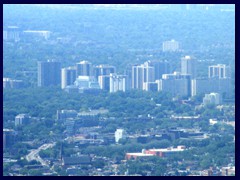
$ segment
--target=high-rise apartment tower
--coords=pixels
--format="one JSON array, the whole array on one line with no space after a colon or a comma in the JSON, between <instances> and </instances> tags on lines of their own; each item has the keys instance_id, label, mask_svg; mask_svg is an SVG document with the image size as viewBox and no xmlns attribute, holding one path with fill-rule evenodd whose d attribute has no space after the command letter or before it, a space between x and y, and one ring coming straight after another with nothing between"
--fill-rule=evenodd
<instances>
[{"instance_id":1,"label":"high-rise apartment tower","mask_svg":"<svg viewBox=\"0 0 240 180\"><path fill-rule=\"evenodd\" d=\"M46 61L48 62L38 62L38 85L39 87L52 86L60 85L61 81L61 63L57 61L51 60Z\"/></svg>"},{"instance_id":2,"label":"high-rise apartment tower","mask_svg":"<svg viewBox=\"0 0 240 180\"><path fill-rule=\"evenodd\" d=\"M190 74L192 79L196 78L196 59L192 57L188 56L184 56L186 57L182 57L181 60L181 74Z\"/></svg>"}]
</instances>

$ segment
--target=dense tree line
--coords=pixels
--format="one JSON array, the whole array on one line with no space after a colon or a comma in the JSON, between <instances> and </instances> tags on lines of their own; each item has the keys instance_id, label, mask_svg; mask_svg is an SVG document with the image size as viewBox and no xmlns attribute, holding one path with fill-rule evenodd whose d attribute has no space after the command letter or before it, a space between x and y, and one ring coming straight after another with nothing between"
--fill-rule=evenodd
<instances>
[{"instance_id":1,"label":"dense tree line","mask_svg":"<svg viewBox=\"0 0 240 180\"><path fill-rule=\"evenodd\" d=\"M194 127L200 127L206 131L215 132L215 126L209 129L208 123L209 118L224 117L224 112L219 110L213 105L211 105L195 110L193 105L185 104L180 100L178 101L172 101L170 97L167 94L159 92L133 91L110 93L102 92L98 95L80 94L69 94L55 87L49 88L38 88L16 89L4 89L3 94L3 119L4 127L13 128L15 116L21 113L26 113L33 117L42 118L42 120L32 123L31 127L25 128L31 130L31 128L36 129L36 128L40 129L44 127L50 130L62 129L59 125L55 123L56 115L57 110L67 109L68 110L85 111L91 109L108 109L109 113L102 116L105 118L114 117L114 119L109 119L106 121L101 120L89 121L89 123L83 121L80 123L84 126L88 126L99 125L103 126L102 132L114 132L117 127L121 127L126 128L127 131L132 132L149 129L153 127L167 128L172 127L185 127L189 128ZM200 121L170 121L170 115L188 115L186 116L200 115L202 120ZM197 103L197 100L193 99L193 103ZM147 121L147 123L143 126L143 121Z\"/></svg>"},{"instance_id":2,"label":"dense tree line","mask_svg":"<svg viewBox=\"0 0 240 180\"><path fill-rule=\"evenodd\" d=\"M104 108L109 109L110 113L115 113L115 115L123 114L135 116L142 114L146 114L154 108L156 103L160 103L168 100L165 97L165 95L161 93L149 93L142 91L130 91L125 93L121 92L116 93L112 94L107 94L103 92L98 95L80 94L69 94L65 92L60 89L52 87L53 88L39 88L17 89L4 89L3 95L4 115L4 120L14 119L12 118L20 113L28 113L32 116L37 117L53 118L56 114L56 111L60 109L73 109L78 111L81 109L95 109Z\"/></svg>"}]
</instances>

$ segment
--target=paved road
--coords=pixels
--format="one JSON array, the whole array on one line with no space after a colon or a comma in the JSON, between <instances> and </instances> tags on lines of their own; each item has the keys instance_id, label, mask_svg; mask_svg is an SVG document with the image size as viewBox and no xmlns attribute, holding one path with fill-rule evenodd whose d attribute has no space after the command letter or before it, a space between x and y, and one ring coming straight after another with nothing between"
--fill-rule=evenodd
<instances>
[{"instance_id":1,"label":"paved road","mask_svg":"<svg viewBox=\"0 0 240 180\"><path fill-rule=\"evenodd\" d=\"M56 142L52 143L44 144L37 149L30 150L32 151L27 155L26 156L26 160L29 161L35 160L41 163L41 165L45 166L49 166L47 162L42 159L39 155L39 153L41 150L45 150L49 148L53 148L51 147L55 146Z\"/></svg>"}]
</instances>

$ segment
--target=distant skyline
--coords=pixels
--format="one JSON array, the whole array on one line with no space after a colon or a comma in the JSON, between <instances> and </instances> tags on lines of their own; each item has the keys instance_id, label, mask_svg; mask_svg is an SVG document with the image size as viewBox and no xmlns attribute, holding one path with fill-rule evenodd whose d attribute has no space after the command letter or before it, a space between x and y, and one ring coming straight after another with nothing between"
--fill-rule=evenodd
<instances>
[{"instance_id":1,"label":"distant skyline","mask_svg":"<svg viewBox=\"0 0 240 180\"><path fill-rule=\"evenodd\" d=\"M3 153L3 176L10 176L204 176L224 176L235 175L235 4L62 4L3 4Z\"/></svg>"}]
</instances>

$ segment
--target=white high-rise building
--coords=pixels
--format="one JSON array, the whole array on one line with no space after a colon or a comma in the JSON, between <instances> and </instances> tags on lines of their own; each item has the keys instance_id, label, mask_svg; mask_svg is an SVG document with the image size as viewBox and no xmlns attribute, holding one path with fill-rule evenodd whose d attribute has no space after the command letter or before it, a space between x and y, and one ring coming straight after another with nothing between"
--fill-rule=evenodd
<instances>
[{"instance_id":1,"label":"white high-rise building","mask_svg":"<svg viewBox=\"0 0 240 180\"><path fill-rule=\"evenodd\" d=\"M126 133L124 129L117 129L115 132L115 142L118 143L120 139L126 139Z\"/></svg>"},{"instance_id":2,"label":"white high-rise building","mask_svg":"<svg viewBox=\"0 0 240 180\"><path fill-rule=\"evenodd\" d=\"M170 40L172 41L167 41L163 42L162 47L163 52L167 52L168 51L172 52L180 50L179 49L179 42L174 40Z\"/></svg>"},{"instance_id":3,"label":"white high-rise building","mask_svg":"<svg viewBox=\"0 0 240 180\"><path fill-rule=\"evenodd\" d=\"M156 82L158 85L158 90L161 91L169 93L173 96L190 96L191 92L191 84L190 75L186 74L184 74L184 75L178 72L174 72L173 74L163 74L161 80L157 80Z\"/></svg>"},{"instance_id":4,"label":"white high-rise building","mask_svg":"<svg viewBox=\"0 0 240 180\"><path fill-rule=\"evenodd\" d=\"M110 94L111 92L124 91L125 93L126 87L126 76L124 75L118 75L114 73L113 75L111 72L110 77Z\"/></svg>"},{"instance_id":5,"label":"white high-rise building","mask_svg":"<svg viewBox=\"0 0 240 180\"><path fill-rule=\"evenodd\" d=\"M154 82L155 79L154 74L154 67L150 66L149 65L148 63L144 63L144 64L132 66L132 88L135 89L142 89L143 91L143 83L148 82Z\"/></svg>"},{"instance_id":6,"label":"white high-rise building","mask_svg":"<svg viewBox=\"0 0 240 180\"><path fill-rule=\"evenodd\" d=\"M169 62L168 61L152 60L151 61L147 61L144 63L149 65L147 66L152 66L154 69L154 76L155 76L154 80L158 80L162 78L162 74L166 74L171 73L171 67Z\"/></svg>"},{"instance_id":7,"label":"white high-rise building","mask_svg":"<svg viewBox=\"0 0 240 180\"><path fill-rule=\"evenodd\" d=\"M95 66L93 69L93 74L96 80L98 80L98 76L106 75L110 75L110 73L115 73L116 71L116 67L111 65L105 64L100 64L102 65Z\"/></svg>"},{"instance_id":8,"label":"white high-rise building","mask_svg":"<svg viewBox=\"0 0 240 180\"><path fill-rule=\"evenodd\" d=\"M110 90L110 75L101 75L99 76L98 77L98 82L100 86L100 89L105 90L109 92Z\"/></svg>"},{"instance_id":9,"label":"white high-rise building","mask_svg":"<svg viewBox=\"0 0 240 180\"><path fill-rule=\"evenodd\" d=\"M182 57L181 60L181 74L190 74L192 79L196 78L196 62L195 58L188 56L184 56L186 57Z\"/></svg>"},{"instance_id":10,"label":"white high-rise building","mask_svg":"<svg viewBox=\"0 0 240 180\"><path fill-rule=\"evenodd\" d=\"M30 116L26 114L20 114L16 116L15 119L15 126L21 125L25 125L29 123L30 119Z\"/></svg>"},{"instance_id":11,"label":"white high-rise building","mask_svg":"<svg viewBox=\"0 0 240 180\"><path fill-rule=\"evenodd\" d=\"M233 89L233 87L231 84L230 78L223 78L219 79L213 78L208 78L204 79L192 79L191 82L191 95L193 96L201 94L211 93L212 92L216 92L222 94L226 94L226 96L229 96L231 93L231 89Z\"/></svg>"},{"instance_id":12,"label":"white high-rise building","mask_svg":"<svg viewBox=\"0 0 240 180\"><path fill-rule=\"evenodd\" d=\"M76 67L69 67L65 68L62 68L61 71L61 87L63 90L66 86L73 85L77 77L76 72Z\"/></svg>"},{"instance_id":13,"label":"white high-rise building","mask_svg":"<svg viewBox=\"0 0 240 180\"><path fill-rule=\"evenodd\" d=\"M224 64L216 64L218 65L213 65L208 67L208 77L211 78L220 78L218 79L225 78L230 78L230 67Z\"/></svg>"},{"instance_id":14,"label":"white high-rise building","mask_svg":"<svg viewBox=\"0 0 240 180\"><path fill-rule=\"evenodd\" d=\"M92 63L91 63L87 61L82 61L76 64L77 72L77 76L92 76L93 74L93 70Z\"/></svg>"}]
</instances>

